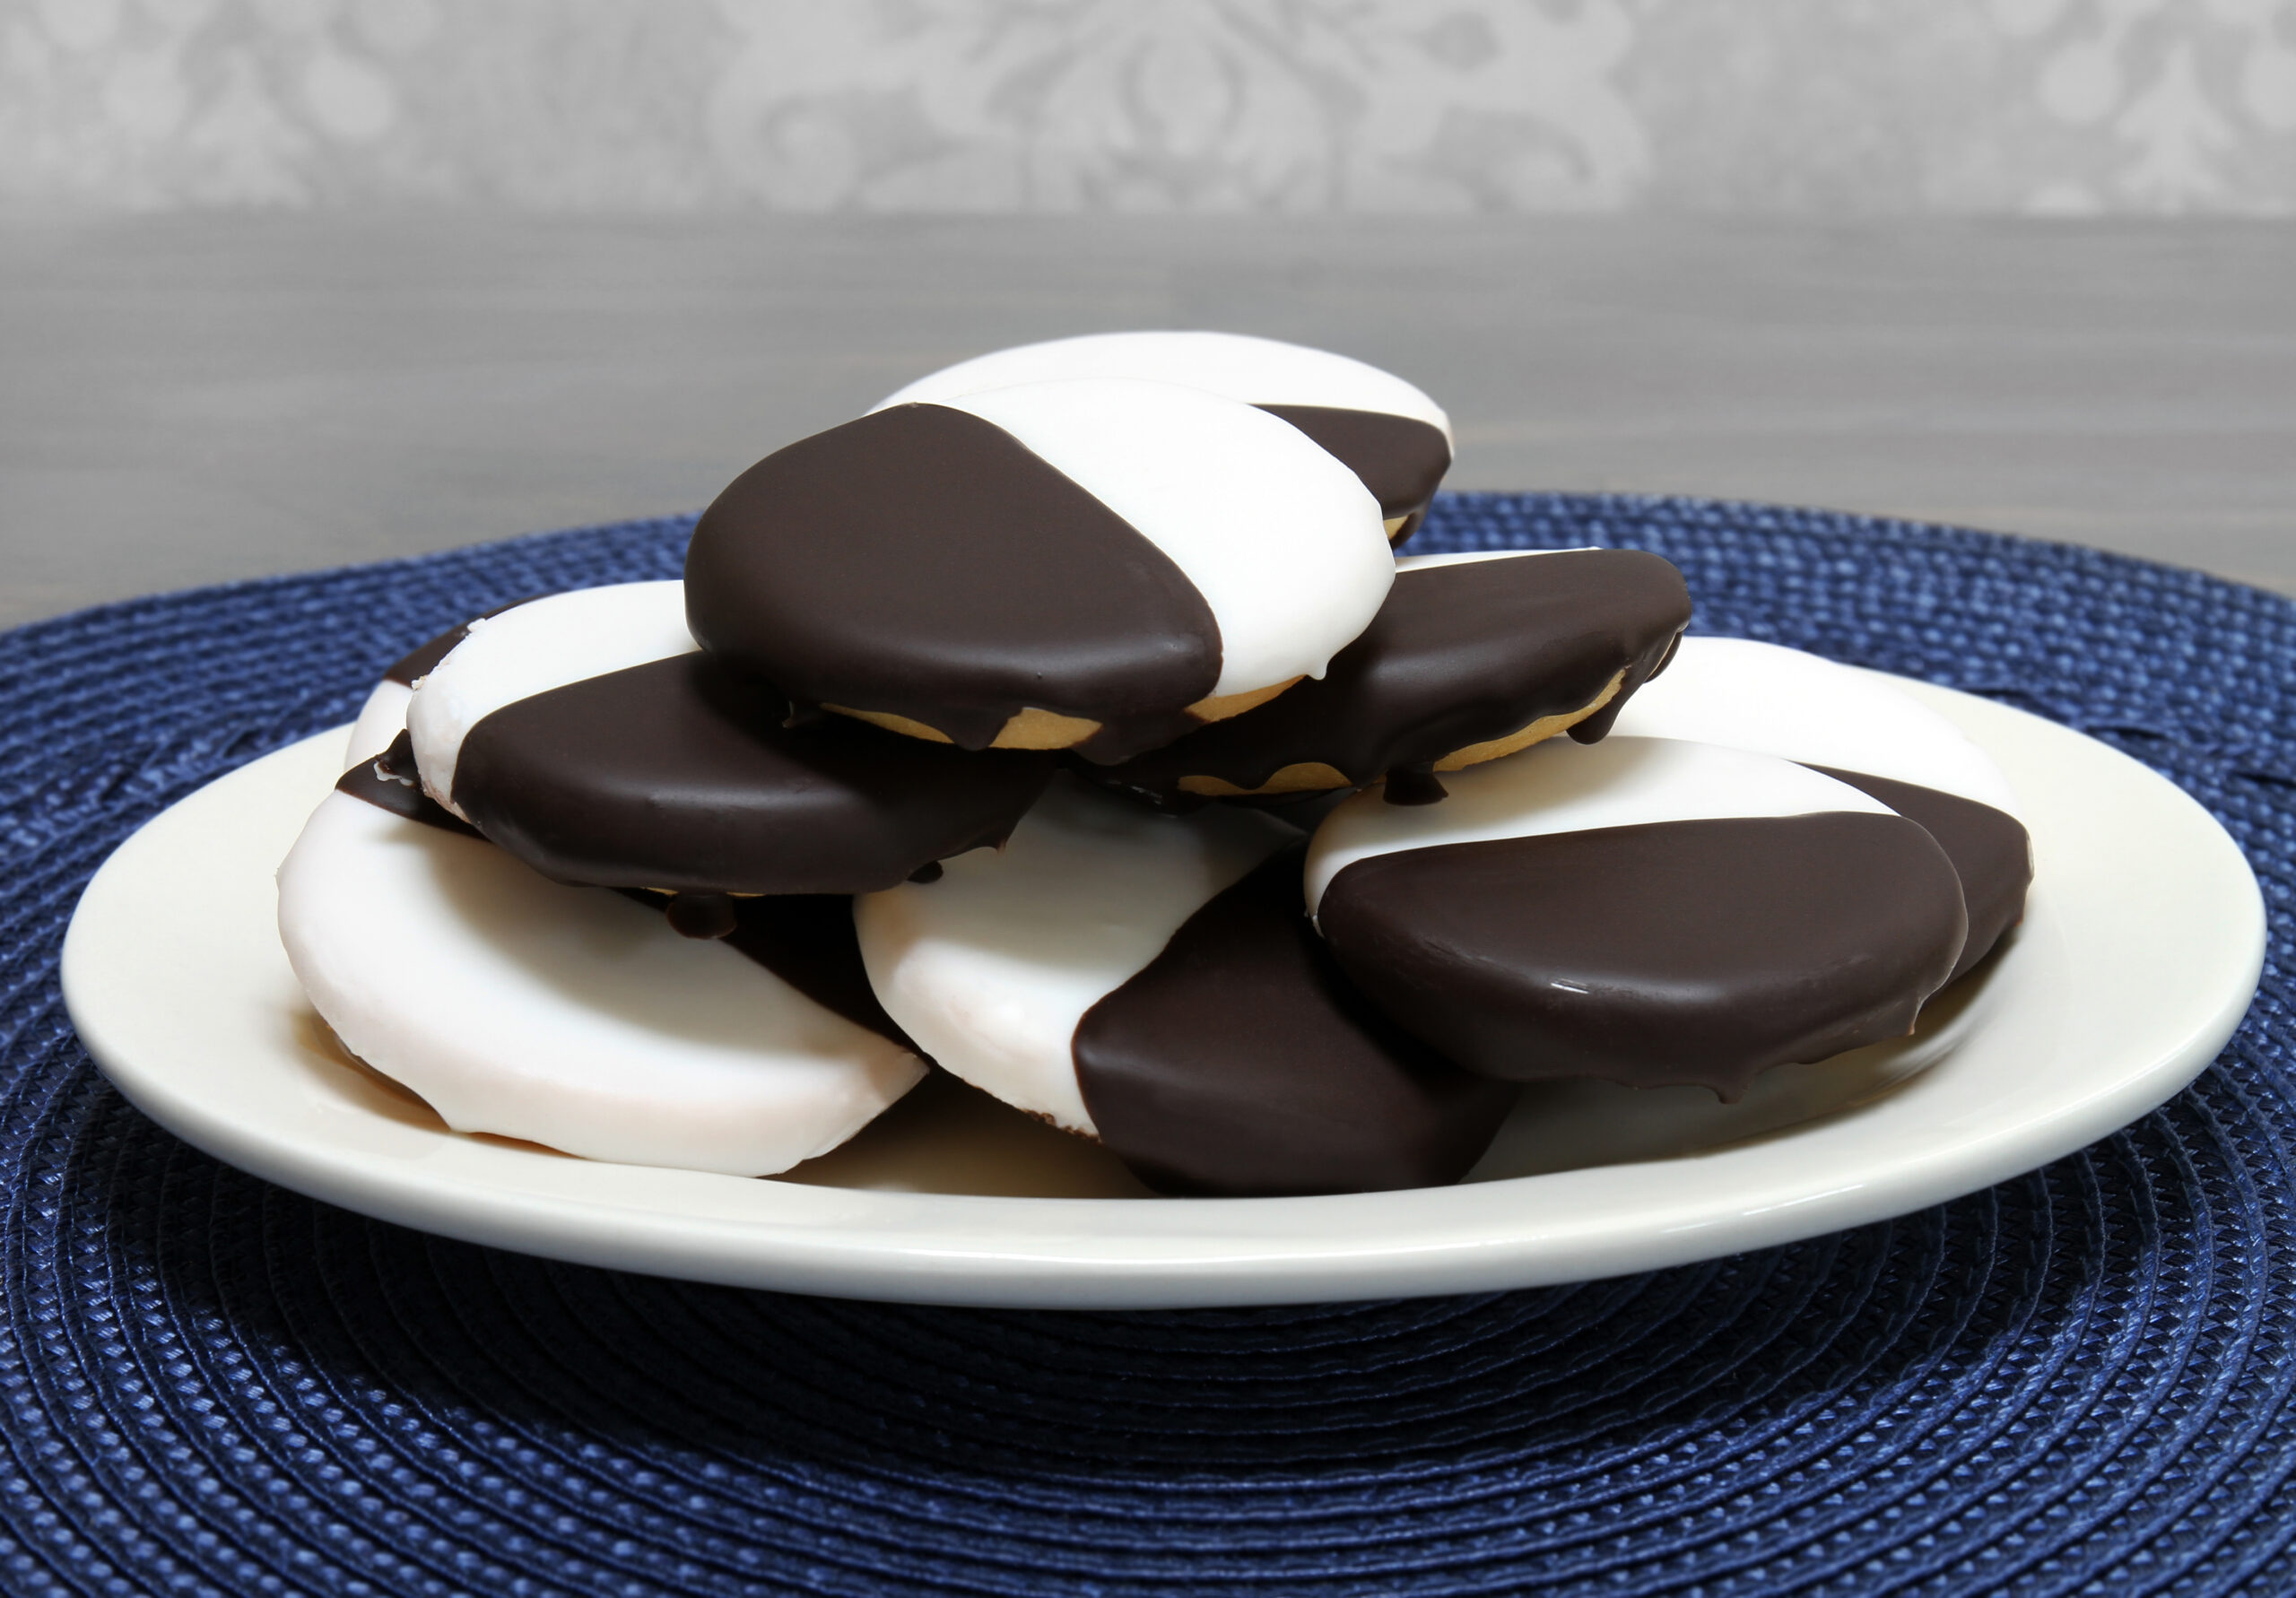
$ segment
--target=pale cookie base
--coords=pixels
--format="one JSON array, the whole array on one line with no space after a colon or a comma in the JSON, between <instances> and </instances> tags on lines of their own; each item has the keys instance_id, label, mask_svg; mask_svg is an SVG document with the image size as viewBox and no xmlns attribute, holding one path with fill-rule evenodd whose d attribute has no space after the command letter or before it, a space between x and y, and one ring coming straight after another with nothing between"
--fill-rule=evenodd
<instances>
[{"instance_id":1,"label":"pale cookie base","mask_svg":"<svg viewBox=\"0 0 2296 1598\"><path fill-rule=\"evenodd\" d=\"M867 711L824 702L821 708L825 711L861 720L895 733L933 743L950 743L953 742L948 735L923 723L891 713Z\"/></svg>"},{"instance_id":2,"label":"pale cookie base","mask_svg":"<svg viewBox=\"0 0 2296 1598\"><path fill-rule=\"evenodd\" d=\"M1031 707L1010 717L992 742L991 748L1035 751L1061 751L1083 744L1101 729L1101 723ZM1267 687L1201 699L1187 707L1186 713L1200 723L1211 724L1258 707L1303 679L1297 676ZM918 720L889 712L872 711L826 703L821 708L927 742L949 743L954 741L940 730Z\"/></svg>"},{"instance_id":3,"label":"pale cookie base","mask_svg":"<svg viewBox=\"0 0 2296 1598\"><path fill-rule=\"evenodd\" d=\"M1411 518L1411 512L1401 516L1386 518L1383 524L1387 536L1391 542L1395 540L1402 528Z\"/></svg>"},{"instance_id":4,"label":"pale cookie base","mask_svg":"<svg viewBox=\"0 0 2296 1598\"><path fill-rule=\"evenodd\" d=\"M996 748L1039 751L1064 750L1084 742L1100 730L1101 723L1089 719L1066 716L1032 706L1010 717L991 744Z\"/></svg>"},{"instance_id":5,"label":"pale cookie base","mask_svg":"<svg viewBox=\"0 0 2296 1598\"><path fill-rule=\"evenodd\" d=\"M1504 737L1464 746L1433 763L1435 770L1447 773L1510 755L1565 731L1605 708L1623 686L1623 673L1617 673L1596 698L1576 709L1538 718ZM1205 797L1254 797L1329 791L1358 786L1335 768L1324 762L1297 762L1279 769L1266 782L1255 788L1243 788L1212 776L1184 776L1178 784L1180 792Z\"/></svg>"},{"instance_id":6,"label":"pale cookie base","mask_svg":"<svg viewBox=\"0 0 2296 1598\"><path fill-rule=\"evenodd\" d=\"M1451 772L1511 754L1570 728L1606 707L1622 688L1624 673L1616 673L1596 697L1577 709L1537 719L1513 734L1497 739L1465 746L1438 760L1433 769L1439 772Z\"/></svg>"},{"instance_id":7,"label":"pale cookie base","mask_svg":"<svg viewBox=\"0 0 2296 1598\"><path fill-rule=\"evenodd\" d=\"M1271 700L1304 679L1300 676L1295 676L1266 687L1203 699L1187 707L1187 713L1200 723L1212 724L1244 713Z\"/></svg>"},{"instance_id":8,"label":"pale cookie base","mask_svg":"<svg viewBox=\"0 0 2296 1598\"><path fill-rule=\"evenodd\" d=\"M1178 791L1198 796L1222 798L1263 796L1328 791L1358 786L1335 768L1325 762L1296 762L1279 769L1267 781L1255 788L1245 788L1214 777L1190 775L1179 778Z\"/></svg>"},{"instance_id":9,"label":"pale cookie base","mask_svg":"<svg viewBox=\"0 0 2296 1598\"><path fill-rule=\"evenodd\" d=\"M1037 708L1028 708L1008 719L991 743L990 748L1038 751L1065 750L1084 742L1101 728L1100 722L1070 716ZM954 743L947 734L926 724L894 713L869 711L824 702L822 709L863 721L904 735L943 744Z\"/></svg>"}]
</instances>

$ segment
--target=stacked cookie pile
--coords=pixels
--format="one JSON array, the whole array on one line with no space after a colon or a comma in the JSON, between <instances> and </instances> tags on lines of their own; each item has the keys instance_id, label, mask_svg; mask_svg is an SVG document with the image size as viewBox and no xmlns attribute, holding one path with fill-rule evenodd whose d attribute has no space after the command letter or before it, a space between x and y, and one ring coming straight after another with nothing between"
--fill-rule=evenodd
<instances>
[{"instance_id":1,"label":"stacked cookie pile","mask_svg":"<svg viewBox=\"0 0 2296 1598\"><path fill-rule=\"evenodd\" d=\"M751 1175L779 1172L845 1142L936 1064L1013 1106L1103 1144L1160 1192L1242 1195L1382 1190L1457 1181L1487 1148L1524 1081L1578 1075L1741 1093L1760 1072L1905 1034L1930 994L1972 967L2022 913L2029 854L2005 782L1952 725L1871 678L1769 645L1683 638L1690 598L1665 560L1615 549L1398 558L1450 460L1448 421L1417 388L1344 357L1229 334L1130 333L1028 346L952 367L753 465L700 518L682 580L557 594L475 620L400 661L353 731L351 768L281 868L282 938L313 1003L353 1054L429 1101L448 1124L603 1159Z\"/></svg>"}]
</instances>

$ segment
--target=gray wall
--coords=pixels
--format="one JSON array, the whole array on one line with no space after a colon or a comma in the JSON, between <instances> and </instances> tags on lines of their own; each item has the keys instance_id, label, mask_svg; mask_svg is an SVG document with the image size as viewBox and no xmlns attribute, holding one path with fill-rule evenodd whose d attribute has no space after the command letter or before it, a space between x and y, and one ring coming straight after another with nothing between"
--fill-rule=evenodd
<instances>
[{"instance_id":1,"label":"gray wall","mask_svg":"<svg viewBox=\"0 0 2296 1598\"><path fill-rule=\"evenodd\" d=\"M13 210L443 206L551 211L1470 212L1699 210L1833 213L2286 213L2296 209L2296 0L0 0L0 205Z\"/></svg>"}]
</instances>

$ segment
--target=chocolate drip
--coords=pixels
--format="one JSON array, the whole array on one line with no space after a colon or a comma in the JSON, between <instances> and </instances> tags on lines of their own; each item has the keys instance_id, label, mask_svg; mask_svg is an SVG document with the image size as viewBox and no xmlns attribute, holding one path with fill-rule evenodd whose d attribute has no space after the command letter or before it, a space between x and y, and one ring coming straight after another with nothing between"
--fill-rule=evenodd
<instances>
[{"instance_id":1,"label":"chocolate drip","mask_svg":"<svg viewBox=\"0 0 2296 1598\"><path fill-rule=\"evenodd\" d=\"M1668 642L1663 654L1645 675L1644 682L1657 679L1671 666L1677 656L1684 635L1678 631Z\"/></svg>"},{"instance_id":2,"label":"chocolate drip","mask_svg":"<svg viewBox=\"0 0 2296 1598\"><path fill-rule=\"evenodd\" d=\"M402 730L383 754L352 768L338 779L335 789L409 821L474 838L481 834L430 798L421 786L408 732Z\"/></svg>"},{"instance_id":3,"label":"chocolate drip","mask_svg":"<svg viewBox=\"0 0 2296 1598\"><path fill-rule=\"evenodd\" d=\"M1617 693L1605 705L1566 729L1568 734L1574 742L1588 745L1599 743L1610 734L1631 693L1648 679L1651 672L1631 669ZM1660 662L1671 657L1671 646Z\"/></svg>"},{"instance_id":4,"label":"chocolate drip","mask_svg":"<svg viewBox=\"0 0 2296 1598\"><path fill-rule=\"evenodd\" d=\"M914 1044L883 1011L868 982L852 920L849 897L841 895L795 895L723 900L732 910L731 930L715 936L828 1010L917 1053ZM411 821L484 842L484 837L430 799L412 778L416 769L409 734L403 732L385 756L353 769L338 781L336 789ZM668 913L676 926L678 896L626 888L616 890L636 902Z\"/></svg>"},{"instance_id":5,"label":"chocolate drip","mask_svg":"<svg viewBox=\"0 0 2296 1598\"><path fill-rule=\"evenodd\" d=\"M1928 830L1942 847L1960 879L1969 921L1967 939L1947 982L1958 979L1987 955L2008 930L2021 922L2032 873L2030 839L2026 829L2014 818L1987 804L1921 786L1823 767L1812 768L1866 793Z\"/></svg>"},{"instance_id":6,"label":"chocolate drip","mask_svg":"<svg viewBox=\"0 0 2296 1598\"><path fill-rule=\"evenodd\" d=\"M1073 1042L1081 1093L1105 1144L1147 1184L1163 1193L1246 1196L1388 1190L1456 1182L1485 1150L1516 1096L1512 1088L1459 1070L1396 1027L1349 986L1300 911L1301 844L1281 852L1197 910L1148 967L1091 1007Z\"/></svg>"},{"instance_id":7,"label":"chocolate drip","mask_svg":"<svg viewBox=\"0 0 2296 1598\"><path fill-rule=\"evenodd\" d=\"M1414 531L1453 457L1449 442L1440 430L1422 421L1387 413L1310 405L1268 404L1257 407L1289 422L1354 472L1378 500L1384 518L1408 516L1411 519L1394 540L1399 543Z\"/></svg>"},{"instance_id":8,"label":"chocolate drip","mask_svg":"<svg viewBox=\"0 0 2296 1598\"><path fill-rule=\"evenodd\" d=\"M715 893L680 892L669 896L665 909L670 926L683 936L698 940L717 940L726 936L736 928L735 902L729 895Z\"/></svg>"},{"instance_id":9,"label":"chocolate drip","mask_svg":"<svg viewBox=\"0 0 2296 1598\"><path fill-rule=\"evenodd\" d=\"M410 686L430 673L469 632L472 623L466 621L433 637L394 663L383 674L383 680ZM489 611L474 620L487 620L530 601L533 596L526 596Z\"/></svg>"},{"instance_id":10,"label":"chocolate drip","mask_svg":"<svg viewBox=\"0 0 2296 1598\"><path fill-rule=\"evenodd\" d=\"M1335 657L1323 680L1300 682L1265 705L1098 773L1102 781L1170 806L1186 806L1178 782L1187 776L1209 777L1249 791L1288 765L1321 762L1361 786L1399 769L1430 764L1469 745L1503 738L1541 717L1578 709L1622 673L1622 688L1604 709L1572 731L1591 743L1670 650L1690 615L1691 602L1679 571L1660 557L1638 551L1592 549L1402 570L1370 628Z\"/></svg>"},{"instance_id":11,"label":"chocolate drip","mask_svg":"<svg viewBox=\"0 0 2296 1598\"><path fill-rule=\"evenodd\" d=\"M1375 855L1346 865L1330 882L1319 905L1319 925L1342 968L1398 1022L1467 1068L1513 1080L1596 1076L1639 1086L1700 1082L1731 1101L1772 1064L1817 1059L1909 1032L1921 1004L1952 973L1968 928L1958 882L1944 852L1923 828L1899 816L1836 812L1790 817L1686 821L1445 845Z\"/></svg>"},{"instance_id":12,"label":"chocolate drip","mask_svg":"<svg viewBox=\"0 0 2296 1598\"><path fill-rule=\"evenodd\" d=\"M511 703L481 719L465 736L457 762L454 801L489 838L556 881L700 892L850 893L893 887L926 863L977 847L1001 843L1050 777L1051 757L1019 751L972 752L889 734L841 716L790 730L783 696L698 654L688 654L578 682Z\"/></svg>"},{"instance_id":13,"label":"chocolate drip","mask_svg":"<svg viewBox=\"0 0 2296 1598\"><path fill-rule=\"evenodd\" d=\"M703 514L689 547L685 573L691 631L714 656L779 683L797 700L896 714L937 730L965 749L986 749L1014 714L1032 707L1101 724L1086 750L1093 760L1118 760L1186 731L1185 707L1212 693L1222 670L1219 633L1208 604L1167 555L1084 490L992 423L951 407L909 404L875 413L789 446L743 473Z\"/></svg>"}]
</instances>

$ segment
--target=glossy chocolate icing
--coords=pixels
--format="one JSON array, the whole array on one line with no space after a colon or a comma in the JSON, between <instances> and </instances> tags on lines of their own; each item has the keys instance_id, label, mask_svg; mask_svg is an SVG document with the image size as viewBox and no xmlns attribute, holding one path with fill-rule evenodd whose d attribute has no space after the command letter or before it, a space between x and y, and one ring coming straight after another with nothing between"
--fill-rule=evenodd
<instances>
[{"instance_id":1,"label":"glossy chocolate icing","mask_svg":"<svg viewBox=\"0 0 2296 1598\"><path fill-rule=\"evenodd\" d=\"M1414 532L1452 459L1450 442L1440 430L1422 421L1388 413L1304 404L1265 404L1257 407L1291 423L1355 473L1379 503L1383 518L1410 517L1393 541L1399 544Z\"/></svg>"},{"instance_id":2,"label":"glossy chocolate icing","mask_svg":"<svg viewBox=\"0 0 2296 1598\"><path fill-rule=\"evenodd\" d=\"M1394 771L1424 767L1465 746L1504 737L1541 717L1580 708L1622 673L1622 689L1603 710L1570 730L1587 743L1607 729L1616 710L1664 661L1690 615L1691 602L1679 571L1662 558L1639 551L1587 550L1403 569L1370 628L1335 658L1324 680L1302 682L1262 707L1196 731L1170 744L1088 775L1170 808L1196 803L1178 786L1186 776L1210 777L1249 791L1293 763L1326 763L1360 786ZM1416 803L1441 797L1422 782Z\"/></svg>"},{"instance_id":3,"label":"glossy chocolate icing","mask_svg":"<svg viewBox=\"0 0 2296 1598\"><path fill-rule=\"evenodd\" d=\"M723 941L826 1009L915 1051L913 1044L883 1010L867 981L852 921L850 898L843 895L788 895L730 900L734 925ZM403 732L385 755L352 769L337 781L337 790L411 821L484 841L482 835L424 795L416 777L410 735ZM668 912L674 901L671 895L625 890L635 901Z\"/></svg>"},{"instance_id":4,"label":"glossy chocolate icing","mask_svg":"<svg viewBox=\"0 0 2296 1598\"><path fill-rule=\"evenodd\" d=\"M1349 986L1300 910L1303 844L1281 851L1206 904L1177 931L1153 962L1085 1012L1073 1044L1082 1096L1104 1143L1148 1185L1164 1193L1248 1196L1389 1190L1456 1182L1486 1149L1516 1096L1514 1087L1463 1072L1401 1030Z\"/></svg>"},{"instance_id":5,"label":"glossy chocolate icing","mask_svg":"<svg viewBox=\"0 0 2296 1598\"><path fill-rule=\"evenodd\" d=\"M1770 1065L1822 1058L1909 1032L1923 1001L1947 980L1965 940L1967 922L1954 868L1927 830L1900 816L1829 811L1797 816L1694 820L1435 846L1358 859L1335 875L1319 903L1319 926L1345 974L1407 1029L1468 1068L1510 1080L1599 1077L1638 1086L1699 1082L1734 1100Z\"/></svg>"},{"instance_id":6,"label":"glossy chocolate icing","mask_svg":"<svg viewBox=\"0 0 2296 1598\"><path fill-rule=\"evenodd\" d=\"M1958 979L1987 955L2007 932L2021 921L2032 873L2030 838L2022 823L2002 811L1965 797L1905 782L1822 767L1812 768L1866 793L1930 831L1953 866L1961 884L1969 926L1964 946L1947 981Z\"/></svg>"},{"instance_id":7,"label":"glossy chocolate icing","mask_svg":"<svg viewBox=\"0 0 2296 1598\"><path fill-rule=\"evenodd\" d=\"M897 735L839 716L790 729L780 693L695 652L567 684L511 703L480 719L465 737L456 766L454 803L490 838L556 881L700 892L848 894L892 887L942 856L1002 841L1050 778L1051 757L1016 751L974 752Z\"/></svg>"},{"instance_id":8,"label":"glossy chocolate icing","mask_svg":"<svg viewBox=\"0 0 2296 1598\"><path fill-rule=\"evenodd\" d=\"M792 444L743 473L703 514L689 547L685 577L692 635L716 657L781 684L796 700L895 714L935 729L970 751L987 748L1010 717L1031 707L1101 724L1083 752L1112 760L1169 740L1193 725L1184 708L1211 694L1222 669L1219 630L1206 602L1168 556L1091 495L992 423L947 406L905 404Z\"/></svg>"}]
</instances>

